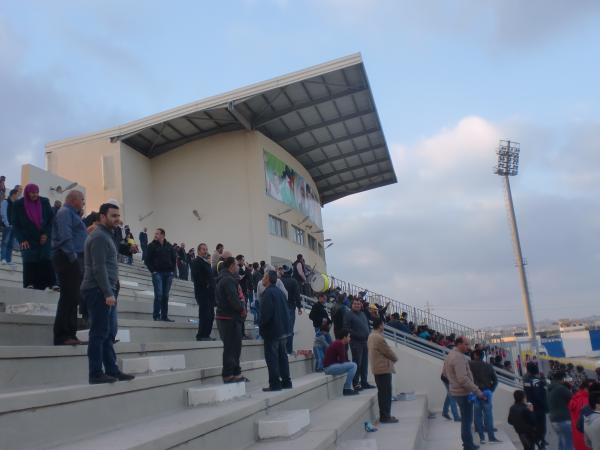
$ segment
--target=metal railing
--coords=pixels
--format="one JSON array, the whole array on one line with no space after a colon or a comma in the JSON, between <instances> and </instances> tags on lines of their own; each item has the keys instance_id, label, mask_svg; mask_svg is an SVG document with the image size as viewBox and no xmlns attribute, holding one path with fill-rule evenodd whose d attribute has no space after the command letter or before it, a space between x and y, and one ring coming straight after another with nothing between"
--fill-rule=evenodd
<instances>
[{"instance_id":1,"label":"metal railing","mask_svg":"<svg viewBox=\"0 0 600 450\"><path fill-rule=\"evenodd\" d=\"M446 336L453 334L466 336L475 342L488 343L489 337L487 333L437 315L425 310L399 301L357 285L340 279L328 274L331 284L330 289L334 290L338 288L343 292L349 295L357 296L361 292L366 292L368 301L377 303L383 306L389 302L388 312L393 313L399 313L406 312L408 316L408 321L414 322L415 326L422 325L428 325L432 329Z\"/></svg>"},{"instance_id":2,"label":"metal railing","mask_svg":"<svg viewBox=\"0 0 600 450\"><path fill-rule=\"evenodd\" d=\"M385 325L384 332L385 337L397 343L408 347L443 361L451 350L449 349L411 334L403 332L392 327ZM494 368L499 382L511 387L522 388L522 381L520 375L495 367ZM315 299L303 295L302 297L305 308L312 309L312 305L315 303Z\"/></svg>"}]
</instances>

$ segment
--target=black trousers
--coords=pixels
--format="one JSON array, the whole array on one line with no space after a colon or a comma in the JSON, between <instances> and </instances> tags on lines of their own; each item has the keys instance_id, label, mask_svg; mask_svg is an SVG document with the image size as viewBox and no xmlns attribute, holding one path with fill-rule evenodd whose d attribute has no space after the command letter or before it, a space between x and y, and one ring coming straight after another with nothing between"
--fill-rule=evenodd
<instances>
[{"instance_id":1,"label":"black trousers","mask_svg":"<svg viewBox=\"0 0 600 450\"><path fill-rule=\"evenodd\" d=\"M223 343L222 372L222 378L241 375L240 359L242 343L242 323L238 320L217 320L217 325L221 339Z\"/></svg>"},{"instance_id":2,"label":"black trousers","mask_svg":"<svg viewBox=\"0 0 600 450\"><path fill-rule=\"evenodd\" d=\"M55 284L55 275L51 260L41 260L43 261L31 262L23 262L23 287L33 286L34 289L41 290L51 287Z\"/></svg>"},{"instance_id":3,"label":"black trousers","mask_svg":"<svg viewBox=\"0 0 600 450\"><path fill-rule=\"evenodd\" d=\"M363 386L367 385L368 367L368 349L366 341L353 341L351 340L349 345L351 350L352 356L352 361L357 364L357 370L353 380L353 385L359 385L359 384Z\"/></svg>"},{"instance_id":4,"label":"black trousers","mask_svg":"<svg viewBox=\"0 0 600 450\"><path fill-rule=\"evenodd\" d=\"M75 338L77 329L77 309L81 300L80 287L82 279L82 256L71 263L67 257L62 251L57 251L53 257L53 262L54 268L58 276L61 288L54 325L54 345L61 345L66 339Z\"/></svg>"},{"instance_id":5,"label":"black trousers","mask_svg":"<svg viewBox=\"0 0 600 450\"><path fill-rule=\"evenodd\" d=\"M210 289L195 289L195 296L199 309L199 314L198 331L196 337L197 339L208 338L210 337L212 330L214 321L215 313L214 295Z\"/></svg>"},{"instance_id":6,"label":"black trousers","mask_svg":"<svg viewBox=\"0 0 600 450\"><path fill-rule=\"evenodd\" d=\"M388 374L374 375L375 380L378 391L378 402L380 415L380 419L387 418L391 417L392 389L392 373Z\"/></svg>"},{"instance_id":7,"label":"black trousers","mask_svg":"<svg viewBox=\"0 0 600 450\"><path fill-rule=\"evenodd\" d=\"M279 389L291 386L291 382L288 358L286 347L287 343L287 337L277 339L265 339L264 344L265 362L266 360L269 377L269 387L272 389Z\"/></svg>"}]
</instances>

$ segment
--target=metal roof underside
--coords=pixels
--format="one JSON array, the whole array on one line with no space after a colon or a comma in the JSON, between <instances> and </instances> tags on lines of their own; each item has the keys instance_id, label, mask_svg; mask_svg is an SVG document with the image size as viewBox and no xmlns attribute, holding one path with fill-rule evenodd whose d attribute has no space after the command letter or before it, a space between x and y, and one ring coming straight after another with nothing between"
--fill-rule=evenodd
<instances>
[{"instance_id":1,"label":"metal roof underside","mask_svg":"<svg viewBox=\"0 0 600 450\"><path fill-rule=\"evenodd\" d=\"M300 162L310 174L316 184L323 205L349 195L393 183L397 180L362 61L303 79L296 76L295 80L285 83L285 76L264 90L242 98L235 98L219 105L190 112L163 120L127 134L115 137L150 158L154 157L192 141L220 133L238 130L257 130L276 142Z\"/></svg>"}]
</instances>

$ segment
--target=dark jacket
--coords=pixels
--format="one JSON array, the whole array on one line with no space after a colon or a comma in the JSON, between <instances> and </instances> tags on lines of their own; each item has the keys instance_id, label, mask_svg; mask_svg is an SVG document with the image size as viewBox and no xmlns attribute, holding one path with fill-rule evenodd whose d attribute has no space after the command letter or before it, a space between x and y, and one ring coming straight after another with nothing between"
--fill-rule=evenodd
<instances>
[{"instance_id":1,"label":"dark jacket","mask_svg":"<svg viewBox=\"0 0 600 450\"><path fill-rule=\"evenodd\" d=\"M529 402L533 404L535 414L544 414L548 412L548 408L546 394L546 381L538 376L527 373L523 378L523 389Z\"/></svg>"},{"instance_id":2,"label":"dark jacket","mask_svg":"<svg viewBox=\"0 0 600 450\"><path fill-rule=\"evenodd\" d=\"M143 248L147 247L148 243L148 237L147 233L146 233L142 231L142 232L139 233L139 239L141 247Z\"/></svg>"},{"instance_id":3,"label":"dark jacket","mask_svg":"<svg viewBox=\"0 0 600 450\"><path fill-rule=\"evenodd\" d=\"M214 298L215 281L210 263L203 258L197 257L190 262L190 271L192 280L194 284L194 288L196 299L206 298L207 291L211 295L210 297Z\"/></svg>"},{"instance_id":4,"label":"dark jacket","mask_svg":"<svg viewBox=\"0 0 600 450\"><path fill-rule=\"evenodd\" d=\"M243 321L244 308L239 296L237 278L227 270L223 270L219 272L219 277L217 282L215 295L217 308L216 313L216 318L223 320L236 320Z\"/></svg>"},{"instance_id":5,"label":"dark jacket","mask_svg":"<svg viewBox=\"0 0 600 450\"><path fill-rule=\"evenodd\" d=\"M482 390L489 389L493 391L495 390L498 384L498 381L496 373L493 367L489 364L479 360L470 360L469 363L471 371L472 372L475 384Z\"/></svg>"},{"instance_id":6,"label":"dark jacket","mask_svg":"<svg viewBox=\"0 0 600 450\"><path fill-rule=\"evenodd\" d=\"M551 422L558 422L569 421L571 420L569 410L568 408L569 402L572 396L570 389L560 382L552 382L548 388L548 398L549 418Z\"/></svg>"},{"instance_id":7,"label":"dark jacket","mask_svg":"<svg viewBox=\"0 0 600 450\"><path fill-rule=\"evenodd\" d=\"M523 403L515 404L510 407L508 418L508 423L513 426L518 434L526 434L531 436L535 434L535 416L527 407L527 405Z\"/></svg>"},{"instance_id":8,"label":"dark jacket","mask_svg":"<svg viewBox=\"0 0 600 450\"><path fill-rule=\"evenodd\" d=\"M261 297L260 304L260 323L259 327L261 336L266 340L273 339L280 339L289 336L289 310L287 306L287 302L285 297L281 290L274 285L271 285L266 288Z\"/></svg>"},{"instance_id":9,"label":"dark jacket","mask_svg":"<svg viewBox=\"0 0 600 450\"><path fill-rule=\"evenodd\" d=\"M300 292L300 287L299 283L295 279L287 275L283 275L281 280L288 293L287 301L289 309L297 308L299 311L302 307Z\"/></svg>"},{"instance_id":10,"label":"dark jacket","mask_svg":"<svg viewBox=\"0 0 600 450\"><path fill-rule=\"evenodd\" d=\"M387 325L405 333L410 333L410 329L406 323L400 320L398 320L394 319L387 323Z\"/></svg>"},{"instance_id":11,"label":"dark jacket","mask_svg":"<svg viewBox=\"0 0 600 450\"><path fill-rule=\"evenodd\" d=\"M157 240L153 240L148 246L145 262L151 273L160 272L174 272L176 265L176 254L171 244L165 240L162 246Z\"/></svg>"},{"instance_id":12,"label":"dark jacket","mask_svg":"<svg viewBox=\"0 0 600 450\"><path fill-rule=\"evenodd\" d=\"M44 197L39 197L42 207L42 213L41 230L37 229L27 216L25 209L23 197L13 204L11 221L16 238L19 243L26 241L29 243L31 249L22 251L23 262L38 262L51 259L51 238L52 220L53 216L51 207L48 199ZM47 242L43 245L40 244L40 239L42 235L47 235Z\"/></svg>"},{"instance_id":13,"label":"dark jacket","mask_svg":"<svg viewBox=\"0 0 600 450\"><path fill-rule=\"evenodd\" d=\"M320 329L324 321L331 325L331 321L328 314L324 304L319 303L321 302L316 302L312 307L312 309L309 315L310 320L312 320L314 328Z\"/></svg>"},{"instance_id":14,"label":"dark jacket","mask_svg":"<svg viewBox=\"0 0 600 450\"><path fill-rule=\"evenodd\" d=\"M351 338L353 341L366 342L370 331L368 321L366 316L362 310L357 312L351 311L346 312L344 316L343 326L350 331Z\"/></svg>"}]
</instances>

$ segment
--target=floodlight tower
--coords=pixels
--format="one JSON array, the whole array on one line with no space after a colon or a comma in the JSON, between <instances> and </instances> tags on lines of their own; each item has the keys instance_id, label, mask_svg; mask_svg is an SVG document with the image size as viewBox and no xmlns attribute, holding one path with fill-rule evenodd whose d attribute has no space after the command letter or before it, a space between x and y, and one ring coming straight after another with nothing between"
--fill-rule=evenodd
<instances>
[{"instance_id":1,"label":"floodlight tower","mask_svg":"<svg viewBox=\"0 0 600 450\"><path fill-rule=\"evenodd\" d=\"M522 300L524 306L529 338L533 349L537 349L537 341L530 300L528 284L525 269L525 264L523 258L511 191L509 177L518 175L519 162L520 144L509 140L500 140L497 152L498 158L498 163L495 169L495 173L503 177L505 192L506 206L511 228L513 247L520 280Z\"/></svg>"}]
</instances>

